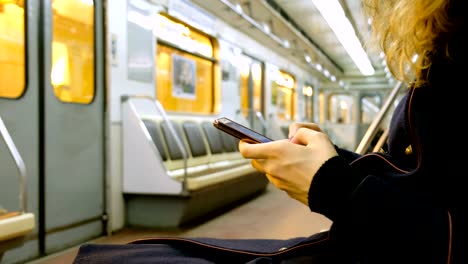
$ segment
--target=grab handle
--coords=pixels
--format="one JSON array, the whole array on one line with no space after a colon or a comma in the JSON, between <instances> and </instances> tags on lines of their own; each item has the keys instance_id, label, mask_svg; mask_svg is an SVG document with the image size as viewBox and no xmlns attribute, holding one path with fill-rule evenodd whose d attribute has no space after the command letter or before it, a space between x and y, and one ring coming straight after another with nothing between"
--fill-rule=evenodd
<instances>
[{"instance_id":1,"label":"grab handle","mask_svg":"<svg viewBox=\"0 0 468 264\"><path fill-rule=\"evenodd\" d=\"M19 172L19 176L20 188L19 192L20 194L19 198L20 200L20 207L22 212L26 212L27 208L27 202L26 179L26 168L25 164L8 131L1 117L0 118L0 133L2 137L8 148L8 149L16 164L16 166Z\"/></svg>"}]
</instances>

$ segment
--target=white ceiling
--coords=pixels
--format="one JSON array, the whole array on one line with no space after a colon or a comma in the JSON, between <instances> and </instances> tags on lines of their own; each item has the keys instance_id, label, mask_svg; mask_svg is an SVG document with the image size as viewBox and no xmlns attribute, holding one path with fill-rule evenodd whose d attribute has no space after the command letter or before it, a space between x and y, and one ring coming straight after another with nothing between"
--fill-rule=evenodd
<instances>
[{"instance_id":1,"label":"white ceiling","mask_svg":"<svg viewBox=\"0 0 468 264\"><path fill-rule=\"evenodd\" d=\"M357 68L311 0L191 0L224 21L252 37L261 43L291 59L308 67L320 77L324 86L338 86L337 82L333 82L305 61L304 57L305 53L312 58L312 65L319 63L339 80L344 80L349 89L370 88L381 88L388 89L394 85L386 78L382 61L377 52L366 51L376 71L375 75L368 77L362 75ZM339 0L346 14L363 44L370 35L367 19L363 14L361 7L361 0ZM262 27L262 23L268 24L271 30L271 35L266 34ZM236 3L242 7L242 16L235 11ZM290 45L288 48L281 44L283 40L288 40Z\"/></svg>"}]
</instances>

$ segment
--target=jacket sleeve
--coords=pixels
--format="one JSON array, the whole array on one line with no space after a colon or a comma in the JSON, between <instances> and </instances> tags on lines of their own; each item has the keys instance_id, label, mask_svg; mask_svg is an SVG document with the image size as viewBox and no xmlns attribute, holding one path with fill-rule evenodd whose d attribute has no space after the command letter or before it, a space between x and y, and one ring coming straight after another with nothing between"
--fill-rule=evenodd
<instances>
[{"instance_id":1,"label":"jacket sleeve","mask_svg":"<svg viewBox=\"0 0 468 264\"><path fill-rule=\"evenodd\" d=\"M313 179L309 191L308 200L309 208L313 211L324 215L333 221L341 209L350 198L353 192L364 178L365 177L361 175L349 165L349 160L350 156L339 155L327 160L320 168ZM340 151L339 152L340 154L345 152ZM352 152L346 152L348 154Z\"/></svg>"},{"instance_id":2,"label":"jacket sleeve","mask_svg":"<svg viewBox=\"0 0 468 264\"><path fill-rule=\"evenodd\" d=\"M372 261L364 263L444 263L443 259L447 256L447 244L450 239L448 233L449 219L447 213L443 207L431 206L431 200L416 190L408 180L365 173L351 165L341 156L336 156L325 162L313 178L309 191L308 201L310 209L329 218L333 223L330 229L330 238L338 244L344 252L348 252L353 255L364 255Z\"/></svg>"},{"instance_id":3,"label":"jacket sleeve","mask_svg":"<svg viewBox=\"0 0 468 264\"><path fill-rule=\"evenodd\" d=\"M335 148L338 153L346 162L350 163L356 159L362 156L362 155L339 147L335 145Z\"/></svg>"}]
</instances>

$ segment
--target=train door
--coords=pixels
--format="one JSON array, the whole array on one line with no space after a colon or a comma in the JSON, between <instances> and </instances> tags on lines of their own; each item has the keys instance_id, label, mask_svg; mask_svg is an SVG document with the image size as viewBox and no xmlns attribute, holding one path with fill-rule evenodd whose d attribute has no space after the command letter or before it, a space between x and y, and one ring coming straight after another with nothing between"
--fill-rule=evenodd
<instances>
[{"instance_id":1,"label":"train door","mask_svg":"<svg viewBox=\"0 0 468 264\"><path fill-rule=\"evenodd\" d=\"M95 0L53 0L43 5L44 14L43 39L44 51L43 84L44 88L43 101L43 152L44 188L45 252L49 253L63 248L67 244L73 244L102 234L105 207L104 190L104 108L103 55L102 2Z\"/></svg>"},{"instance_id":2,"label":"train door","mask_svg":"<svg viewBox=\"0 0 468 264\"><path fill-rule=\"evenodd\" d=\"M104 109L102 2L95 0L68 0L34 1L7 1L0 10L15 10L3 39L9 39L10 30L26 30L24 42L24 65L18 65L15 60L9 65L2 65L2 69L15 68L15 72L2 77L0 91L10 86L22 86L14 81L16 77L24 77L24 91L4 96L0 100L0 114L25 160L28 178L28 210L34 212L37 220L36 229L26 245L6 253L4 259L15 262L54 252L101 235L104 229L103 220L105 213L104 184ZM8 156L4 145L0 145L0 168L2 176L0 180L0 203L6 201L7 206L14 206L16 198L15 191L18 184L13 176L7 178L3 175L16 175L15 169L10 160L2 158ZM18 19L18 14L26 14L24 26ZM9 41L7 45L13 45L19 41ZM24 75L21 76L21 68L26 69Z\"/></svg>"},{"instance_id":3,"label":"train door","mask_svg":"<svg viewBox=\"0 0 468 264\"><path fill-rule=\"evenodd\" d=\"M273 123L278 123L274 126L278 126L282 133L281 138L287 137L289 129L289 124L296 119L296 85L297 85L295 77L291 74L285 71L281 70L276 70L273 79L271 83L271 102L273 109L270 117Z\"/></svg>"},{"instance_id":4,"label":"train door","mask_svg":"<svg viewBox=\"0 0 468 264\"><path fill-rule=\"evenodd\" d=\"M0 116L26 167L25 195L25 208L22 208L21 193L21 175L6 143L4 133L0 137L0 215L24 210L33 213L35 217L35 229L29 234L31 238L20 247L13 246L7 247L8 251L0 252L0 262L16 262L26 259L35 257L39 255L38 229L39 204L39 166L38 162L39 144L38 98L39 90L37 63L38 46L33 40L38 38L38 5L35 1L26 7L24 3L14 3L17 1L0 1ZM33 11L28 13L27 9Z\"/></svg>"},{"instance_id":5,"label":"train door","mask_svg":"<svg viewBox=\"0 0 468 264\"><path fill-rule=\"evenodd\" d=\"M325 96L326 98L326 129L333 142L348 149L355 149L357 145L357 127L358 125L356 121L356 94L349 92L337 92L339 93L332 92Z\"/></svg>"},{"instance_id":6,"label":"train door","mask_svg":"<svg viewBox=\"0 0 468 264\"><path fill-rule=\"evenodd\" d=\"M314 120L314 100L313 96L314 94L314 90L311 84L306 83L303 88L302 92L304 99L304 117L307 122L313 122Z\"/></svg>"},{"instance_id":7,"label":"train door","mask_svg":"<svg viewBox=\"0 0 468 264\"><path fill-rule=\"evenodd\" d=\"M289 73L279 69L272 84L271 100L272 104L276 107L276 115L277 119L287 124L294 119L295 121L296 109L295 110L296 105L295 101L296 95L295 96L296 89L296 81L294 77Z\"/></svg>"},{"instance_id":8,"label":"train door","mask_svg":"<svg viewBox=\"0 0 468 264\"><path fill-rule=\"evenodd\" d=\"M264 64L261 62L247 55L241 55L241 76L240 80L241 110L243 117L247 119L251 127L259 131L263 129L260 118L263 118L264 111L263 106L264 68Z\"/></svg>"}]
</instances>

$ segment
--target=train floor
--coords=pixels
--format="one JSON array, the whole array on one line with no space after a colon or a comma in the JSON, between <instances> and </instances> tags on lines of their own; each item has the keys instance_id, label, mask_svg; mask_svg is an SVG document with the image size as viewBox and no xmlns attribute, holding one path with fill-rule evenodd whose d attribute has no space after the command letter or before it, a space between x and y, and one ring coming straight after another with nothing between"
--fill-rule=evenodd
<instances>
[{"instance_id":1,"label":"train floor","mask_svg":"<svg viewBox=\"0 0 468 264\"><path fill-rule=\"evenodd\" d=\"M331 221L321 215L313 213L305 206L289 197L285 192L277 189L270 184L263 193L249 201L222 213L210 219L192 226L169 231L135 228L125 228L110 235L101 237L86 243L111 244L123 244L139 238L155 236L209 237L220 238L264 238L283 239L300 236L305 236L329 228ZM77 253L78 247L74 247L63 251L28 263L29 264L55 264L72 263Z\"/></svg>"}]
</instances>

